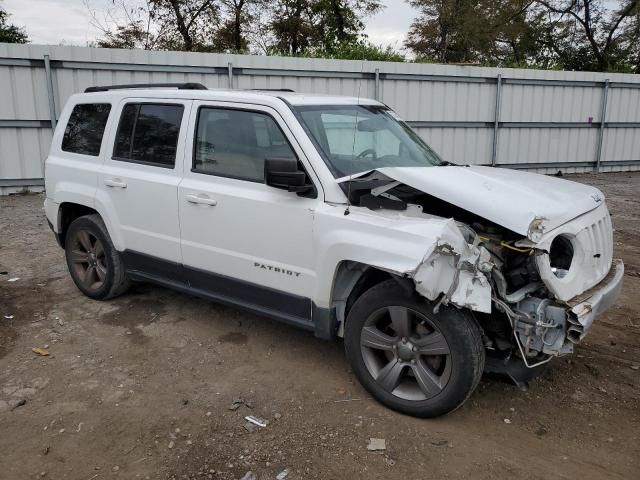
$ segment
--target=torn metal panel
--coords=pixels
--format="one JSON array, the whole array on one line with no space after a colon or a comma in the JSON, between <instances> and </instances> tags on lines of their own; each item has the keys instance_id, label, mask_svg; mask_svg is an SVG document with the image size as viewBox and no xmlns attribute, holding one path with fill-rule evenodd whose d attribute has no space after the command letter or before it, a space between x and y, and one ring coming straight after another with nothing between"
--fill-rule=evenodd
<instances>
[{"instance_id":1,"label":"torn metal panel","mask_svg":"<svg viewBox=\"0 0 640 480\"><path fill-rule=\"evenodd\" d=\"M486 275L493 267L490 253L483 247L467 243L454 221L450 220L441 237L429 250L421 263L413 274L413 279L416 285L416 291L430 300L434 301L443 294L442 302L446 304L450 302L459 307L487 313L491 313L491 286Z\"/></svg>"}]
</instances>

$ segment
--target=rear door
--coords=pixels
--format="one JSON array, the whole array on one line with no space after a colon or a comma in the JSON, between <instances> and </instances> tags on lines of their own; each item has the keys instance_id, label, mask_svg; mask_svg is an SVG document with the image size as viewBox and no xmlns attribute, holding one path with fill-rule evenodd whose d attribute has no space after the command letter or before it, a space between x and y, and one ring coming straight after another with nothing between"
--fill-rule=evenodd
<instances>
[{"instance_id":1,"label":"rear door","mask_svg":"<svg viewBox=\"0 0 640 480\"><path fill-rule=\"evenodd\" d=\"M179 189L179 204L181 227L183 262L192 287L245 306L298 323L309 320L311 313L311 294L315 285L314 250L312 231L313 215L321 197L307 198L264 184L264 159L268 157L296 158L309 175L301 149L275 110L265 106L234 104L227 102L194 102L190 131L193 152L185 158L185 174ZM316 178L309 176L317 188L319 184Z\"/></svg>"},{"instance_id":2,"label":"rear door","mask_svg":"<svg viewBox=\"0 0 640 480\"><path fill-rule=\"evenodd\" d=\"M182 177L182 159L186 138L186 127L192 101L143 99L130 98L123 100L117 108L119 121L112 137L113 148L105 160L102 173L98 182L98 197L106 210L113 226L119 233L128 268L164 277L178 273L181 257L177 194L177 189Z\"/></svg>"}]
</instances>

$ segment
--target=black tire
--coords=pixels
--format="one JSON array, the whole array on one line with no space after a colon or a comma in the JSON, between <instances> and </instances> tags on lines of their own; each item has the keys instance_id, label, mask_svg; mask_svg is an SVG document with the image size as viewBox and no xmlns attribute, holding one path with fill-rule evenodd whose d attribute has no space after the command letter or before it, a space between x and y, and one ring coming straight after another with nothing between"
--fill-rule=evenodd
<instances>
[{"instance_id":1,"label":"black tire","mask_svg":"<svg viewBox=\"0 0 640 480\"><path fill-rule=\"evenodd\" d=\"M68 269L75 284L84 295L97 300L107 300L122 294L129 288L130 282L122 259L112 242L104 223L98 214L93 214L80 217L73 221L67 230L65 238L65 253ZM94 269L91 275L87 273L90 269Z\"/></svg>"},{"instance_id":2,"label":"black tire","mask_svg":"<svg viewBox=\"0 0 640 480\"><path fill-rule=\"evenodd\" d=\"M485 365L485 354L480 329L470 312L448 307L441 308L438 314L433 314L433 305L417 295L411 295L394 280L389 280L372 287L358 298L349 312L345 328L344 340L347 357L355 375L367 391L380 402L391 409L416 417L436 417L450 412L461 406L472 393L479 383ZM409 335L404 343L395 330L393 318L405 311L410 326ZM399 371L400 383L394 383L395 374L388 373ZM371 371L380 367L376 379ZM432 356L422 352L441 352ZM432 383L423 379L438 379Z\"/></svg>"}]
</instances>

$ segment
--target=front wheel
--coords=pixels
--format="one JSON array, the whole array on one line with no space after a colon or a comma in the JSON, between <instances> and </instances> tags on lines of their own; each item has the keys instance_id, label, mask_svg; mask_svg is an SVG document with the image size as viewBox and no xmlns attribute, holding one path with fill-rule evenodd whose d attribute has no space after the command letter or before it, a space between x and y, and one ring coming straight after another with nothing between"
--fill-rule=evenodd
<instances>
[{"instance_id":1,"label":"front wheel","mask_svg":"<svg viewBox=\"0 0 640 480\"><path fill-rule=\"evenodd\" d=\"M416 296L410 296L394 279L377 285L366 292L355 302L347 318L344 338L346 353L356 377L372 396L388 407L403 413L419 417L434 417L451 412L463 404L477 386L484 368L485 354L480 330L470 313L451 308L442 308L437 315L433 313L433 305Z\"/></svg>"}]
</instances>

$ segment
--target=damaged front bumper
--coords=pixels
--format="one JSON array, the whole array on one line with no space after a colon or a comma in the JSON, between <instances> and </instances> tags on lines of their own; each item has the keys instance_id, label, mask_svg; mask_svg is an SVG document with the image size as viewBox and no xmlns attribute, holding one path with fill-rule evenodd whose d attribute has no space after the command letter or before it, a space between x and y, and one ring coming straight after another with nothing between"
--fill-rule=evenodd
<instances>
[{"instance_id":1,"label":"damaged front bumper","mask_svg":"<svg viewBox=\"0 0 640 480\"><path fill-rule=\"evenodd\" d=\"M556 356L573 352L573 345L580 342L587 334L591 327L595 318L601 314L615 302L622 287L624 272L624 266L622 260L615 260L608 275L596 286L563 305L546 298L529 297L521 301L514 310L517 315L514 326L515 331L522 347L525 357L535 357L541 353L552 356Z\"/></svg>"},{"instance_id":2,"label":"damaged front bumper","mask_svg":"<svg viewBox=\"0 0 640 480\"><path fill-rule=\"evenodd\" d=\"M591 327L594 319L614 304L618 297L623 284L624 266L622 260L616 259L607 277L593 288L573 300L578 302L568 312L568 321L570 325L567 331L567 337L569 341L576 343L582 340Z\"/></svg>"}]
</instances>

